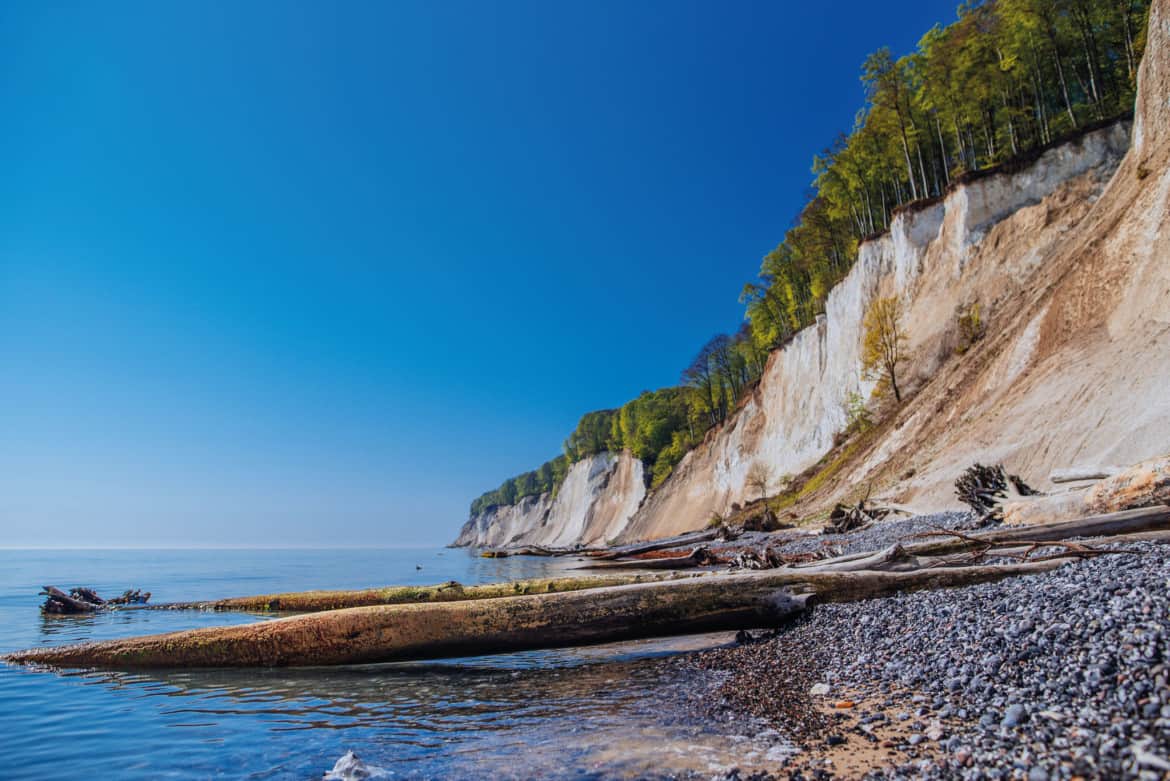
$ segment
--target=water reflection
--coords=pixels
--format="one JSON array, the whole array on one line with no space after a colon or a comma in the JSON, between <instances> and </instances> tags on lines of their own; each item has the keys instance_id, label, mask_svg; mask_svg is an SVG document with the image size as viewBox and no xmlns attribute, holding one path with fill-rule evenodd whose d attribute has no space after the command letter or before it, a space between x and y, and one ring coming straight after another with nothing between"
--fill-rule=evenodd
<instances>
[{"instance_id":1,"label":"water reflection","mask_svg":"<svg viewBox=\"0 0 1170 781\"><path fill-rule=\"evenodd\" d=\"M775 760L788 750L783 737L760 726L745 735L722 732L694 716L696 692L706 691L708 683L661 658L730 642L730 635L718 634L664 641L646 641L553 652L533 652L441 663L377 665L355 667L251 670L154 671L147 673L74 673L69 675L152 702L162 719L174 729L258 721L269 734L339 732L363 735L359 747L366 760L396 764L402 774L427 776L440 762L445 777L581 778L583 768L591 768L602 777L643 777L693 772L703 774Z\"/></svg>"}]
</instances>

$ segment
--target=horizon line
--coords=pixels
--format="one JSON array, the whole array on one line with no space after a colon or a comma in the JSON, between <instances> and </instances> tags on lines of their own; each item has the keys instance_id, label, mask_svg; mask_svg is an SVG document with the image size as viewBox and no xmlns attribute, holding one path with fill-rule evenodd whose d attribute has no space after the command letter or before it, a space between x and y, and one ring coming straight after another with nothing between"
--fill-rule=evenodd
<instances>
[{"instance_id":1,"label":"horizon line","mask_svg":"<svg viewBox=\"0 0 1170 781\"><path fill-rule=\"evenodd\" d=\"M138 550L144 551L155 550L307 550L399 550L405 549L414 550L438 548L448 548L445 544L370 545L281 545L274 546L252 545L160 545L136 546L132 545L120 546L105 545L101 546L38 546L34 545L22 546L0 545L0 551L27 551L31 550L52 551Z\"/></svg>"}]
</instances>

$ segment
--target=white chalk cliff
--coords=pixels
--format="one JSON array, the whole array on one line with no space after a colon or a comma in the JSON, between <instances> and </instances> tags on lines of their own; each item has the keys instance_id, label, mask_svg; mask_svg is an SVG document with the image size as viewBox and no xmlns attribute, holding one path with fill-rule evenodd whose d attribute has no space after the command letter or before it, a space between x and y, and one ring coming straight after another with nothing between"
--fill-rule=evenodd
<instances>
[{"instance_id":1,"label":"white chalk cliff","mask_svg":"<svg viewBox=\"0 0 1170 781\"><path fill-rule=\"evenodd\" d=\"M911 355L904 371L909 395L881 436L853 454L819 497L826 503L862 485L873 485L876 494L926 510L955 506L950 489L957 474L974 460L1001 461L1041 486L1052 468L1089 462L1130 463L1163 454L1170 444L1170 112L1170 3L1160 0L1151 11L1147 54L1140 70L1132 149L1129 123L1118 123L1053 149L1019 172L989 175L958 187L937 204L897 215L888 234L863 244L851 273L829 293L824 315L771 357L758 387L735 414L685 457L665 483L647 496L641 464L628 454L596 456L574 465L560 492L492 509L468 520L456 545L570 545L653 538L701 528L711 517L750 497L745 478L753 462L764 461L777 474L796 474L821 460L847 422L846 400L851 392L870 393L860 363L864 313L875 296L897 296L903 305ZM978 302L988 335L962 356L956 355L958 311Z\"/></svg>"},{"instance_id":2,"label":"white chalk cliff","mask_svg":"<svg viewBox=\"0 0 1170 781\"><path fill-rule=\"evenodd\" d=\"M644 498L646 489L642 462L627 453L617 454L602 453L574 463L555 495L549 493L523 499L514 505L495 506L472 516L464 526L454 544L459 546L490 547L533 545L556 547L605 544L619 535Z\"/></svg>"}]
</instances>

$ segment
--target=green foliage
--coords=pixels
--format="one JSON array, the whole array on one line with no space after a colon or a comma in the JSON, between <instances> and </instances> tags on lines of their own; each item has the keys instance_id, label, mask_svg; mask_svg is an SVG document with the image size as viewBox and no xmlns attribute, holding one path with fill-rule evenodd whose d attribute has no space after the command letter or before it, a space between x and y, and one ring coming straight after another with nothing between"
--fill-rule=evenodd
<instances>
[{"instance_id":1,"label":"green foliage","mask_svg":"<svg viewBox=\"0 0 1170 781\"><path fill-rule=\"evenodd\" d=\"M475 515L496 506L512 505L525 498L555 491L563 481L569 466L567 458L562 455L542 464L538 469L504 481L499 488L482 494L471 503L470 512Z\"/></svg>"},{"instance_id":2,"label":"green foliage","mask_svg":"<svg viewBox=\"0 0 1170 781\"><path fill-rule=\"evenodd\" d=\"M857 432L862 433L872 427L872 417L864 398L859 392L853 391L846 396L847 425L846 432L851 433Z\"/></svg>"},{"instance_id":3,"label":"green foliage","mask_svg":"<svg viewBox=\"0 0 1170 781\"><path fill-rule=\"evenodd\" d=\"M574 463L585 458L610 450L619 449L609 446L613 433L612 424L619 411L610 409L590 412L582 416L576 428L564 442L564 452L570 463Z\"/></svg>"},{"instance_id":4,"label":"green foliage","mask_svg":"<svg viewBox=\"0 0 1170 781\"><path fill-rule=\"evenodd\" d=\"M901 307L896 297L876 298L868 309L864 322L865 329L862 356L862 368L866 378L879 380L873 392L875 397L882 398L892 391L896 401L901 402L901 394L897 381L897 368L905 358L906 336L901 324Z\"/></svg>"},{"instance_id":5,"label":"green foliage","mask_svg":"<svg viewBox=\"0 0 1170 781\"><path fill-rule=\"evenodd\" d=\"M981 317L980 305L976 302L965 309L960 309L957 315L957 321L959 336L959 342L956 348L956 354L964 354L979 340L984 336L986 327Z\"/></svg>"},{"instance_id":6,"label":"green foliage","mask_svg":"<svg viewBox=\"0 0 1170 781\"><path fill-rule=\"evenodd\" d=\"M861 239L887 230L896 209L911 202L940 196L965 174L1019 158L1093 122L1127 113L1134 102L1136 67L1144 47L1148 0L1113 2L1106 0L978 0L961 5L956 22L926 32L914 53L897 59L884 47L866 59L861 73L868 97L851 130L813 158L813 193L782 242L763 259L758 280L745 285L740 299L746 304L752 343L765 352L781 345L823 311L827 291L846 274Z\"/></svg>"}]
</instances>

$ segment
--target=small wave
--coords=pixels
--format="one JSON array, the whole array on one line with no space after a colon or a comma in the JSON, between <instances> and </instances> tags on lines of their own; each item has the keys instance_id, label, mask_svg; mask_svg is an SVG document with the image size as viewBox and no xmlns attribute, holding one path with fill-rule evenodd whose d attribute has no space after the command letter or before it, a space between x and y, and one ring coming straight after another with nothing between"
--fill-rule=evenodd
<instances>
[{"instance_id":1,"label":"small wave","mask_svg":"<svg viewBox=\"0 0 1170 781\"><path fill-rule=\"evenodd\" d=\"M368 779L385 778L393 775L393 773L377 766L369 765L363 761L351 750L338 759L333 768L323 775L323 781L364 781Z\"/></svg>"}]
</instances>

